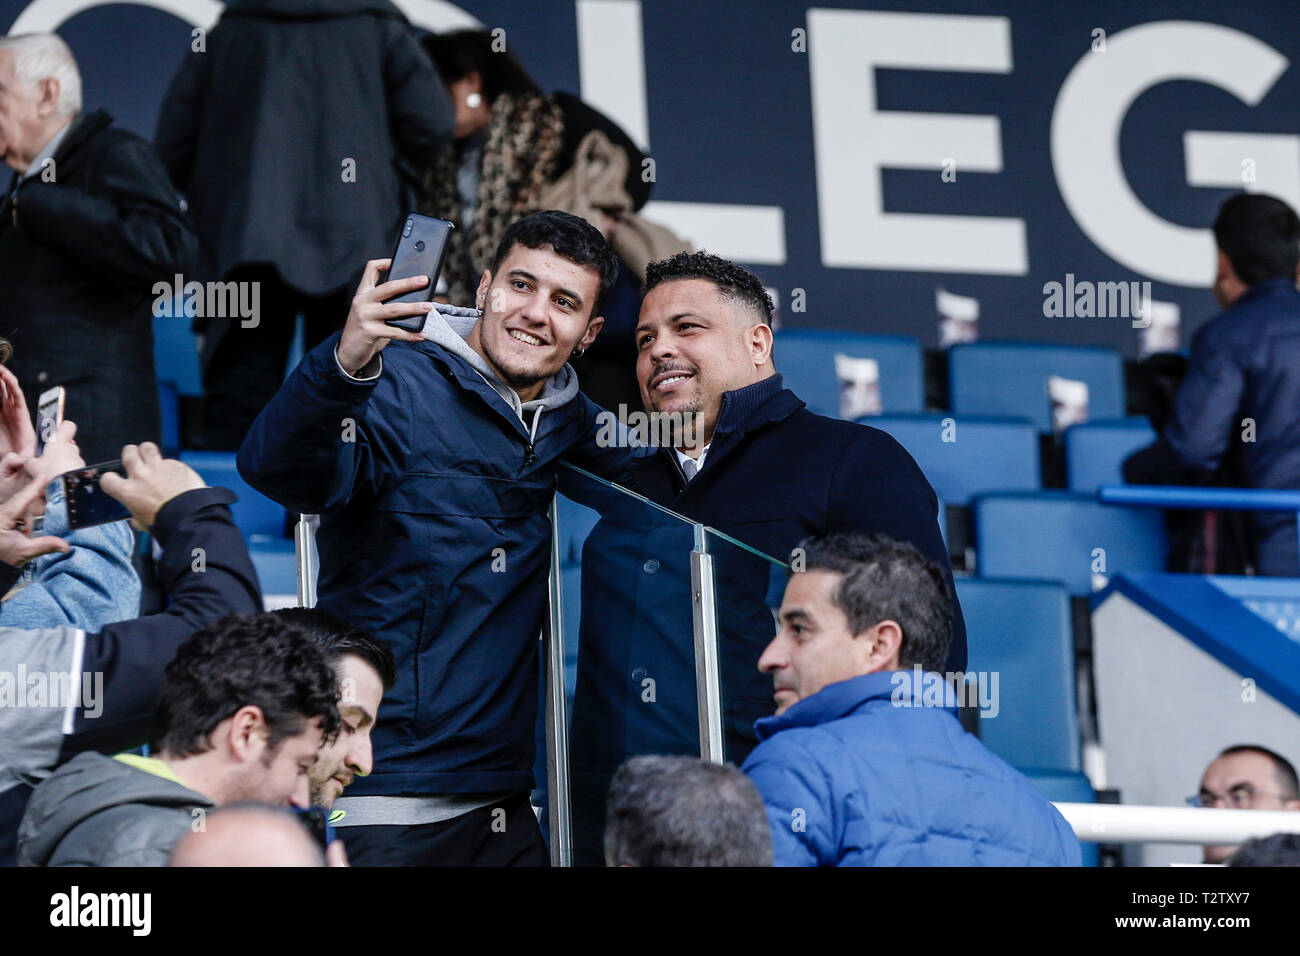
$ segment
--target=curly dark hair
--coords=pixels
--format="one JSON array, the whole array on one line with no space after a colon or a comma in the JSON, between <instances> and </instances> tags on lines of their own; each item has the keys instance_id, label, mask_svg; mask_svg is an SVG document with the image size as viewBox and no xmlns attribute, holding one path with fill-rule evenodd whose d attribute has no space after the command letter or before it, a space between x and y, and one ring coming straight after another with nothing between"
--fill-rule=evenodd
<instances>
[{"instance_id":1,"label":"curly dark hair","mask_svg":"<svg viewBox=\"0 0 1300 956\"><path fill-rule=\"evenodd\" d=\"M584 219L566 212L552 209L527 215L511 224L506 230L497 247L490 269L494 276L515 245L535 250L550 245L556 254L580 266L589 267L597 272L599 279L599 291L589 316L600 316L617 279L619 266L617 258L601 232Z\"/></svg>"},{"instance_id":2,"label":"curly dark hair","mask_svg":"<svg viewBox=\"0 0 1300 956\"><path fill-rule=\"evenodd\" d=\"M252 705L261 708L269 731L269 753L273 756L284 739L302 733L311 719L320 718L325 742L334 738L341 724L337 708L338 687L335 672L320 649L303 629L269 612L246 616L229 615L210 627L197 632L183 643L165 669L151 744L155 750L178 756L198 755L212 749L208 737L220 722L234 715L242 707Z\"/></svg>"},{"instance_id":3,"label":"curly dark hair","mask_svg":"<svg viewBox=\"0 0 1300 956\"><path fill-rule=\"evenodd\" d=\"M757 275L730 261L706 252L680 252L669 258L648 264L643 292L647 293L661 283L674 280L704 279L713 283L724 298L748 307L767 325L771 326L774 304L762 281Z\"/></svg>"},{"instance_id":4,"label":"curly dark hair","mask_svg":"<svg viewBox=\"0 0 1300 956\"><path fill-rule=\"evenodd\" d=\"M342 657L351 655L363 660L379 674L384 691L391 690L396 680L396 666L392 652L386 643L355 627L333 614L319 608L289 607L270 612L280 619L305 631L323 652L331 666L336 666Z\"/></svg>"},{"instance_id":5,"label":"curly dark hair","mask_svg":"<svg viewBox=\"0 0 1300 956\"><path fill-rule=\"evenodd\" d=\"M926 671L940 671L946 661L952 637L954 606L942 568L922 554L914 545L882 534L838 533L807 539L798 546L804 551L804 571L824 570L843 575L833 601L845 613L852 633L858 635L884 620L893 620L901 627L900 666L906 670L918 664Z\"/></svg>"}]
</instances>

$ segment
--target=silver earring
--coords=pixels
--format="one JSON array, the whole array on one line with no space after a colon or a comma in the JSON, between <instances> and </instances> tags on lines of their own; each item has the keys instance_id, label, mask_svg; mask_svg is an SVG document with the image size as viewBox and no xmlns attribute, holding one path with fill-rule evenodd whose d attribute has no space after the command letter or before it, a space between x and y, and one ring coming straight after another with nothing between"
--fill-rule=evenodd
<instances>
[{"instance_id":1,"label":"silver earring","mask_svg":"<svg viewBox=\"0 0 1300 956\"><path fill-rule=\"evenodd\" d=\"M576 348L571 354L571 360L581 358L585 353L585 349L581 348Z\"/></svg>"},{"instance_id":2,"label":"silver earring","mask_svg":"<svg viewBox=\"0 0 1300 956\"><path fill-rule=\"evenodd\" d=\"M470 92L465 99L465 105L470 109L478 109L482 104L482 97L480 93L476 92Z\"/></svg>"}]
</instances>

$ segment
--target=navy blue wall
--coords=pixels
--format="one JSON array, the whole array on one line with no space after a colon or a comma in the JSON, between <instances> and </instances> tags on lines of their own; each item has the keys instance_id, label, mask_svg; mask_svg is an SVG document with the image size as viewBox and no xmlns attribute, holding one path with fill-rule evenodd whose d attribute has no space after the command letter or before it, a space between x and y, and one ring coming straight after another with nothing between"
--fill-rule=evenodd
<instances>
[{"instance_id":1,"label":"navy blue wall","mask_svg":"<svg viewBox=\"0 0 1300 956\"><path fill-rule=\"evenodd\" d=\"M1115 345L1132 354L1138 334L1125 319L1046 319L1042 313L1044 282L1061 281L1067 272L1096 282L1153 278L1124 268L1086 236L1062 200L1050 157L1050 123L1063 80L1089 49L1093 29L1103 27L1111 37L1139 23L1189 19L1220 24L1264 40L1290 62L1260 103L1252 107L1208 83L1166 81L1140 96L1125 117L1119 142L1125 171L1135 194L1154 212L1172 223L1205 228L1229 189L1191 187L1186 183L1182 136L1187 129L1288 134L1300 132L1300 84L1294 64L1300 45L1290 0L1199 2L1160 0L1074 3L899 0L889 4L823 2L822 7L1002 16L1010 20L1013 66L1006 74L897 70L876 72L880 109L991 115L1000 119L1003 168L999 174L960 172L956 182L943 183L937 170L883 170L884 207L889 211L1022 218L1026 224L1029 272L1021 276L828 267L822 264L808 54L791 51L791 29L804 26L809 3L791 0L645 0L642 6L650 137L658 175L655 199L779 206L784 212L786 263L757 268L787 303L794 287L806 289L808 312L784 315L785 322L915 334L930 345L936 340L935 286L982 300L981 337L1046 339ZM61 26L84 71L87 106L106 106L125 126L149 135L167 79L190 44L190 25L164 12L135 4L106 4L76 15ZM545 88L579 89L577 17L573 0L467 0L459 5L488 25L505 27L512 47ZM1154 282L1154 296L1182 306L1185 336L1214 312L1208 260L1203 288ZM0 0L0 31L8 29L29 2Z\"/></svg>"}]
</instances>

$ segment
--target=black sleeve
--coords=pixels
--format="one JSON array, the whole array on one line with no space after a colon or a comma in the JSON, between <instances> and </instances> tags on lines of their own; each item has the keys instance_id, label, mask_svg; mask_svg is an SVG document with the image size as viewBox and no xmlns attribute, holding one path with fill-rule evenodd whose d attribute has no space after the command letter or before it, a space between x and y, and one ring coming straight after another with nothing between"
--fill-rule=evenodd
<instances>
[{"instance_id":1,"label":"black sleeve","mask_svg":"<svg viewBox=\"0 0 1300 956\"><path fill-rule=\"evenodd\" d=\"M130 134L109 130L99 135L111 137L95 159L93 192L56 181L45 183L38 177L29 178L19 190L16 205L18 227L114 285L151 289L153 284L190 271L198 255L198 239L181 207L179 198L151 145Z\"/></svg>"},{"instance_id":2,"label":"black sleeve","mask_svg":"<svg viewBox=\"0 0 1300 956\"><path fill-rule=\"evenodd\" d=\"M389 124L398 153L409 163L421 168L432 163L451 136L454 128L455 114L448 94L435 67L409 28L394 24L385 52L384 77L388 101Z\"/></svg>"},{"instance_id":3,"label":"black sleeve","mask_svg":"<svg viewBox=\"0 0 1300 956\"><path fill-rule=\"evenodd\" d=\"M937 496L919 467L903 447L889 435L874 429L875 434L848 442L832 478L828 506L828 532L882 533L912 544L942 569L953 601L954 616L947 671L965 671L967 663L966 627L955 589L948 552L940 532Z\"/></svg>"},{"instance_id":4,"label":"black sleeve","mask_svg":"<svg viewBox=\"0 0 1300 956\"><path fill-rule=\"evenodd\" d=\"M140 744L147 738L165 667L180 644L198 630L231 613L250 614L263 610L260 591L249 553L227 507L237 496L223 488L202 488L183 493L162 507L152 530L162 549L158 575L172 599L168 609L160 613L107 626L102 632L86 635L82 667L83 674L102 674L102 712L95 716L78 710L72 733L64 737L60 763L81 750L92 749L114 752Z\"/></svg>"},{"instance_id":5,"label":"black sleeve","mask_svg":"<svg viewBox=\"0 0 1300 956\"><path fill-rule=\"evenodd\" d=\"M181 193L189 194L192 186L192 178L197 152L199 120L202 113L204 88L206 81L205 67L209 62L209 53L191 52L185 58L170 84L161 105L155 132L155 143L158 154L172 182Z\"/></svg>"}]
</instances>

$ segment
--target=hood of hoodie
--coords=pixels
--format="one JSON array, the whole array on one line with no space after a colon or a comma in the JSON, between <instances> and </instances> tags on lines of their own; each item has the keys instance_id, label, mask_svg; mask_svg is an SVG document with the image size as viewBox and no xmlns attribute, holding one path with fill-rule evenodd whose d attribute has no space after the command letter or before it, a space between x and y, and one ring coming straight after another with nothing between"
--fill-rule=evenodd
<instances>
[{"instance_id":1,"label":"hood of hoodie","mask_svg":"<svg viewBox=\"0 0 1300 956\"><path fill-rule=\"evenodd\" d=\"M463 359L473 367L532 430L536 435L537 421L542 411L553 411L576 398L579 392L577 375L567 363L545 382L541 394L535 399L522 403L516 392L499 378L484 359L468 345L467 338L478 320L472 317L448 316L436 311L430 312L423 334L426 339Z\"/></svg>"},{"instance_id":2,"label":"hood of hoodie","mask_svg":"<svg viewBox=\"0 0 1300 956\"><path fill-rule=\"evenodd\" d=\"M88 752L79 755L51 775L33 793L21 824L19 839L24 860L36 865L45 865L66 835L89 817L115 806L126 804L142 804L159 807L176 808L215 805L208 798L181 785L96 752Z\"/></svg>"}]
</instances>

